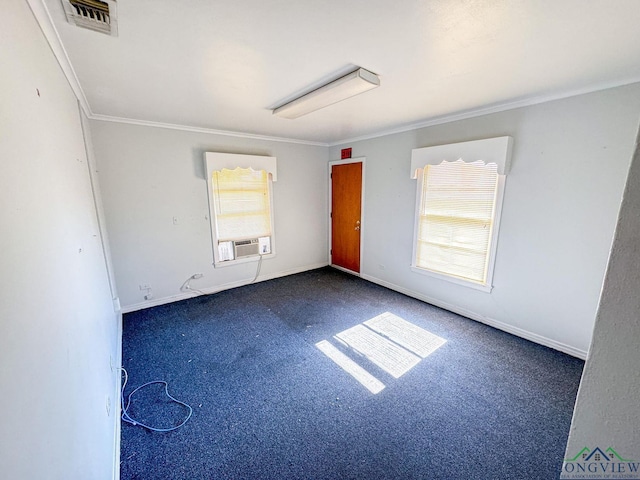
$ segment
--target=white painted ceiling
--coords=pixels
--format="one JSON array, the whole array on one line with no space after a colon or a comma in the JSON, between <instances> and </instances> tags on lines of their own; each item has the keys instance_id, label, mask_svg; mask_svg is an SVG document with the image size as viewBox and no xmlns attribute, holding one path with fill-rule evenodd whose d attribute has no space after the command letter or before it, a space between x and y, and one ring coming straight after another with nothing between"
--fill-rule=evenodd
<instances>
[{"instance_id":1,"label":"white painted ceiling","mask_svg":"<svg viewBox=\"0 0 640 480\"><path fill-rule=\"evenodd\" d=\"M112 37L67 24L60 0L43 0L50 15L94 116L104 116L329 143L403 129L411 125L459 117L640 81L640 0L242 0L118 0L118 37ZM270 109L354 69L358 65L380 75L381 87L294 120L273 116Z\"/></svg>"}]
</instances>

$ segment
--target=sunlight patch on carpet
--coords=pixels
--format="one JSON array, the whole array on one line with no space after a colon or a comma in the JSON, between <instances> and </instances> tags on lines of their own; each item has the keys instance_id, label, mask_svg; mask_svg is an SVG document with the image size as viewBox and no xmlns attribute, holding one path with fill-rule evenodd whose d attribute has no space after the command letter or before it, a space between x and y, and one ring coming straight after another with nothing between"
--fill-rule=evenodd
<instances>
[{"instance_id":1,"label":"sunlight patch on carpet","mask_svg":"<svg viewBox=\"0 0 640 480\"><path fill-rule=\"evenodd\" d=\"M389 312L384 313L364 322L365 325L373 330L421 357L425 358L444 344L446 340L423 329Z\"/></svg>"},{"instance_id":2,"label":"sunlight patch on carpet","mask_svg":"<svg viewBox=\"0 0 640 480\"><path fill-rule=\"evenodd\" d=\"M326 340L317 343L316 347L321 351L329 358L374 394L377 394L385 388L384 384L351 359Z\"/></svg>"},{"instance_id":3,"label":"sunlight patch on carpet","mask_svg":"<svg viewBox=\"0 0 640 480\"><path fill-rule=\"evenodd\" d=\"M366 327L362 325L357 325L336 335L337 339L343 342L352 349L361 354L395 378L399 378L420 362L420 358L397 344L385 338Z\"/></svg>"},{"instance_id":4,"label":"sunlight patch on carpet","mask_svg":"<svg viewBox=\"0 0 640 480\"><path fill-rule=\"evenodd\" d=\"M446 340L423 329L389 312L385 312L362 323L336 334L333 338L334 343L324 340L316 344L317 348L375 395L386 386L362 366L362 361L372 368L372 363L396 379L401 377L432 353L446 343ZM339 342L340 348L335 347L335 342Z\"/></svg>"}]
</instances>

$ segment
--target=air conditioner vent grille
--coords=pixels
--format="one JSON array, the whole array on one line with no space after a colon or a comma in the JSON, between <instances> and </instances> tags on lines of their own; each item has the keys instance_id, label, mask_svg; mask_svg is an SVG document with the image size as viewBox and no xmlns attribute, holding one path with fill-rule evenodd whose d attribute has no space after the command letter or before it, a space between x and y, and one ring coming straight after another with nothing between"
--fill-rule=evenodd
<instances>
[{"instance_id":1,"label":"air conditioner vent grille","mask_svg":"<svg viewBox=\"0 0 640 480\"><path fill-rule=\"evenodd\" d=\"M68 22L80 27L112 35L117 35L116 8L115 0L62 0L65 12Z\"/></svg>"},{"instance_id":2,"label":"air conditioner vent grille","mask_svg":"<svg viewBox=\"0 0 640 480\"><path fill-rule=\"evenodd\" d=\"M251 240L236 241L234 242L235 254L235 258L238 259L246 257L258 255L260 254L259 243L259 239L249 239Z\"/></svg>"}]
</instances>

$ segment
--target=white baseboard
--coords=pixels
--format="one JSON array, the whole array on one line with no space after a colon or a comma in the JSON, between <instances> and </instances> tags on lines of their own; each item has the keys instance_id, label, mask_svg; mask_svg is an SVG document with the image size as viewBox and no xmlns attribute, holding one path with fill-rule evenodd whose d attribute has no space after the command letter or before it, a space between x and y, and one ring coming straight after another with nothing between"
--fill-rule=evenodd
<instances>
[{"instance_id":1,"label":"white baseboard","mask_svg":"<svg viewBox=\"0 0 640 480\"><path fill-rule=\"evenodd\" d=\"M366 274L361 274L361 278L414 298L463 316L533 342L542 345L546 346L581 359L585 360L587 356L587 352L554 340L502 322L436 299L423 294Z\"/></svg>"},{"instance_id":2,"label":"white baseboard","mask_svg":"<svg viewBox=\"0 0 640 480\"><path fill-rule=\"evenodd\" d=\"M198 289L205 294L210 294L238 287L282 277L328 266L328 262L323 262L293 269L265 275L260 275L254 282L252 280L243 280L205 288ZM122 313L128 313L143 309L149 308L182 300L199 296L202 294L195 292L185 292L175 295L156 299L122 307Z\"/></svg>"},{"instance_id":3,"label":"white baseboard","mask_svg":"<svg viewBox=\"0 0 640 480\"><path fill-rule=\"evenodd\" d=\"M473 312L469 310L442 301L386 281L373 276L361 273L359 277L363 279L425 302L490 326L541 345L546 346L578 358L585 360L588 352L540 335ZM170 303L199 296L198 292L187 292L122 307L122 313L128 313L143 309ZM256 282L260 282L303 272L327 266L328 262L315 264L266 275L259 276ZM251 280L241 280L212 287L199 289L206 294L210 294L250 284Z\"/></svg>"},{"instance_id":4,"label":"white baseboard","mask_svg":"<svg viewBox=\"0 0 640 480\"><path fill-rule=\"evenodd\" d=\"M120 480L121 439L121 388L122 384L121 380L122 376L120 370L122 363L122 336L123 320L121 311L116 311L117 328L116 345L116 357L114 362L115 384L115 391L113 404L115 408L113 408L114 416L114 457L113 480Z\"/></svg>"},{"instance_id":5,"label":"white baseboard","mask_svg":"<svg viewBox=\"0 0 640 480\"><path fill-rule=\"evenodd\" d=\"M360 276L360 273L348 269L334 264L330 264L331 267L346 273L357 276Z\"/></svg>"}]
</instances>

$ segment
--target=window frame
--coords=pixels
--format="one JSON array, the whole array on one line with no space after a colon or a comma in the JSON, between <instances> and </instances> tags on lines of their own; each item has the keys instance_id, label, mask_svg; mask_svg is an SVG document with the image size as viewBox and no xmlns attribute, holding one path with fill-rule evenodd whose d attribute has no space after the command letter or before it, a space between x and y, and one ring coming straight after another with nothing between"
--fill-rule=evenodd
<instances>
[{"instance_id":1,"label":"window frame","mask_svg":"<svg viewBox=\"0 0 640 480\"><path fill-rule=\"evenodd\" d=\"M455 284L490 293L493 288L493 278L494 274L506 179L509 170L513 141L512 137L497 137L488 139L422 148L412 150L411 177L417 180L416 199L414 217L413 245L411 267L413 272ZM420 211L424 182L423 172L427 165L439 165L445 161L452 162L459 160L469 163L481 160L487 163L496 163L498 167L498 182L496 190L494 208L495 212L489 245L486 278L485 283L477 282L420 267L417 264L418 235L420 222Z\"/></svg>"},{"instance_id":2,"label":"window frame","mask_svg":"<svg viewBox=\"0 0 640 480\"><path fill-rule=\"evenodd\" d=\"M274 213L273 182L277 181L277 172L276 157L210 152L205 152L205 169L207 177L207 187L209 210L209 215L214 267L226 267L276 257L276 238L274 224ZM237 168L250 168L255 171L263 170L267 172L267 178L269 198L270 218L270 245L271 249L270 253L230 260L221 260L218 247L219 242L215 209L215 200L213 196L214 188L212 179L214 171L220 171L224 169L234 170Z\"/></svg>"}]
</instances>

